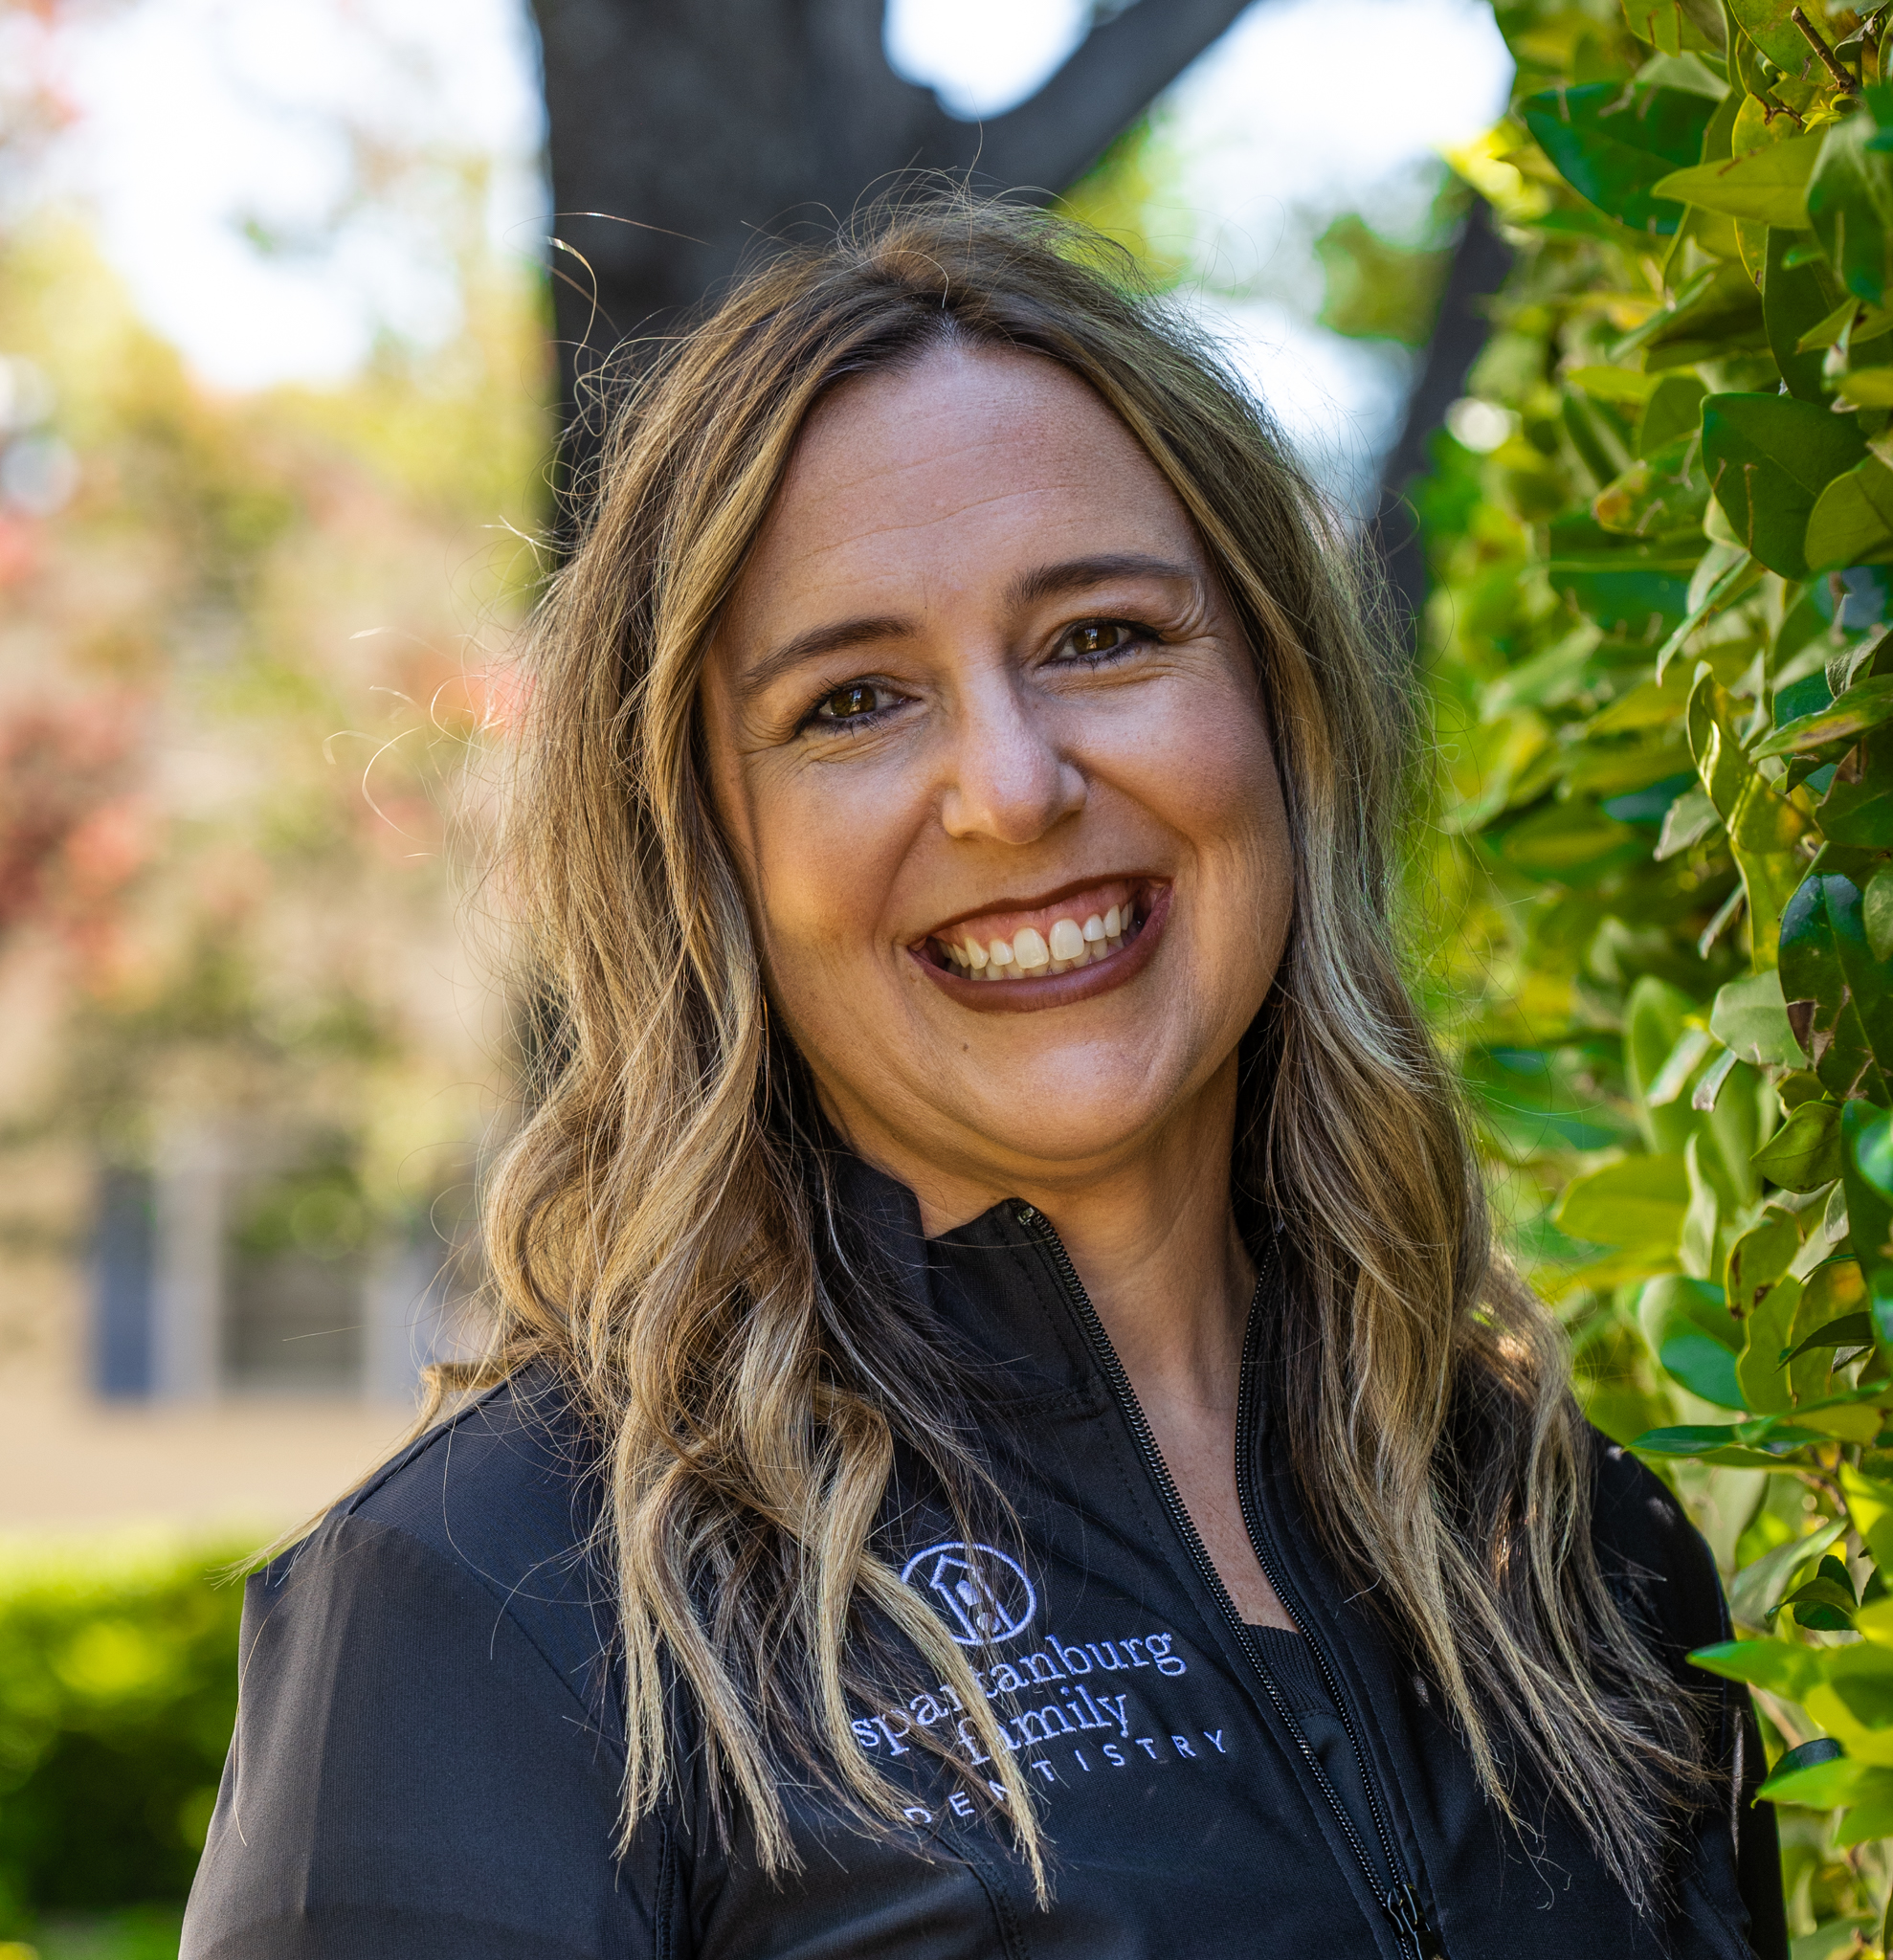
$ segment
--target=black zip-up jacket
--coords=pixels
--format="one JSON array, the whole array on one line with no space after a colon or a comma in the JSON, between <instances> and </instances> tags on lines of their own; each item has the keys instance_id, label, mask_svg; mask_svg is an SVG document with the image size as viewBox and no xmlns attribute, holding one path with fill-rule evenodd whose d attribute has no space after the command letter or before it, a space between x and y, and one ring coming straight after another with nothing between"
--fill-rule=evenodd
<instances>
[{"instance_id":1,"label":"black zip-up jacket","mask_svg":"<svg viewBox=\"0 0 1893 1960\"><path fill-rule=\"evenodd\" d=\"M581 1549L596 1512L586 1451L550 1371L528 1372L433 1432L248 1585L237 1728L185 1927L182 1960L832 1960L875 1955L894 1960L1154 1960L1154 1956L1610 1960L1776 1960L1787 1953L1772 1814L1749 1801L1762 1769L1743 1691L1687 1668L1686 1650L1726 1637L1726 1616L1708 1550L1660 1483L1619 1448L1598 1447L1594 1530L1607 1573L1709 1719L1718 1792L1673 1845L1666 1909L1638 1918L1558 1802L1531 1798L1526 1837L1495 1816L1438 1698L1360 1591L1344 1592L1305 1521L1268 1390L1272 1296L1266 1261L1245 1366L1238 1484L1257 1554L1308 1643L1296 1669L1269 1662L1288 1650L1240 1626L1176 1499L1115 1355L1049 1225L1011 1203L930 1242L904 1189L853 1166L848 1199L924 1311L991 1364L1011 1440L995 1445L1022 1533L1010 1548L963 1545L926 1503L891 1499L882 1532L905 1577L942 1613L1008 1729L1053 1847L1054 1904L1043 1911L985 1795L1007 1802L946 1686L858 1713L856 1743L911 1796L908 1840L872 1837L799 1786L785 1793L803 1868L787 1881L762 1876L740 1819L725 1848L687 1740L670 1798L615 1851L624 1755L610 1591ZM919 1747L919 1731L961 1739L957 1772Z\"/></svg>"}]
</instances>

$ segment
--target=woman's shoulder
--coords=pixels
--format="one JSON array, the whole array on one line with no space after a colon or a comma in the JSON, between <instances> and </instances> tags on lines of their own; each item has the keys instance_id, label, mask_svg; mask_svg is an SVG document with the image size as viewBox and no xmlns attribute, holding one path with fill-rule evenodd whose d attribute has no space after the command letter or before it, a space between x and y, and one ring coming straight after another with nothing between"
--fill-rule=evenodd
<instances>
[{"instance_id":1,"label":"woman's shoulder","mask_svg":"<svg viewBox=\"0 0 1893 1960\"><path fill-rule=\"evenodd\" d=\"M1604 1577L1620 1598L1653 1620L1669 1643L1687 1649L1728 1637L1726 1613L1713 1553L1676 1495L1626 1447L1594 1430L1590 1431L1592 1448L1592 1535Z\"/></svg>"},{"instance_id":2,"label":"woman's shoulder","mask_svg":"<svg viewBox=\"0 0 1893 1960\"><path fill-rule=\"evenodd\" d=\"M589 1542L597 1520L596 1456L578 1410L576 1391L552 1365L539 1362L503 1380L461 1410L429 1429L329 1511L319 1530L345 1522L398 1529L462 1564L505 1566L521 1552L552 1556Z\"/></svg>"},{"instance_id":3,"label":"woman's shoulder","mask_svg":"<svg viewBox=\"0 0 1893 1960\"><path fill-rule=\"evenodd\" d=\"M594 1459L569 1386L550 1366L538 1365L509 1378L448 1419L434 1426L327 1513L309 1535L275 1559L250 1581L264 1612L390 1615L397 1600L440 1627L457 1619L504 1617L582 1701L609 1725L614 1698L603 1690L616 1615L596 1547L598 1502Z\"/></svg>"},{"instance_id":4,"label":"woman's shoulder","mask_svg":"<svg viewBox=\"0 0 1893 1960\"><path fill-rule=\"evenodd\" d=\"M588 1549L592 1525L582 1431L552 1376L523 1374L427 1434L326 1516L309 1536L249 1580L243 1616L237 1726L184 1929L186 1960L508 1960L524 1955L651 1954L668 1949L659 1928L673 1909L667 1822L640 1832L622 1857L613 1849L622 1772L622 1713L612 1673L614 1617Z\"/></svg>"}]
</instances>

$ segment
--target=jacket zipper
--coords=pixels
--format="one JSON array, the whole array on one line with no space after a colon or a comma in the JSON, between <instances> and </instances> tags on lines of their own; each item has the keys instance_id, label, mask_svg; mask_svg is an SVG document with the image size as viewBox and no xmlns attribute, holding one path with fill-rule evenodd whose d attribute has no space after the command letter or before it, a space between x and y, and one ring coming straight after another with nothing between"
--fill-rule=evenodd
<instances>
[{"instance_id":1,"label":"jacket zipper","mask_svg":"<svg viewBox=\"0 0 1893 1960\"><path fill-rule=\"evenodd\" d=\"M1305 1769L1329 1808L1368 1883L1401 1940L1419 1960L1446 1960L1444 1948L1426 1919L1415 1888L1403 1877L1369 1764L1336 1676L1321 1645L1302 1628L1357 1763L1389 1876L1385 1889L1355 1826L1274 1680L1248 1625L1242 1620L1181 1499L1122 1363L1054 1226L1036 1207L1021 1202L1015 1207L1022 1223L1041 1237L1171 1522L1207 1588L1215 1598L1282 1725L1295 1741ZM1239 1506L1255 1557L1278 1596L1287 1603L1291 1598L1265 1548L1254 1495L1250 1455L1239 1443L1252 1433L1257 1306L1269 1268L1263 1267L1246 1323L1238 1400L1236 1479Z\"/></svg>"}]
</instances>

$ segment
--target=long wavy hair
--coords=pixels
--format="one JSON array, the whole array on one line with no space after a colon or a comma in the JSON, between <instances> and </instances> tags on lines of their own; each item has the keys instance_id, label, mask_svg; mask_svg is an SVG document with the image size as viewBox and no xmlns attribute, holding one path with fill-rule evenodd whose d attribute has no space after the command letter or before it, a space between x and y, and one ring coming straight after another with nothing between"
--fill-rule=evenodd
<instances>
[{"instance_id":1,"label":"long wavy hair","mask_svg":"<svg viewBox=\"0 0 1893 1960\"><path fill-rule=\"evenodd\" d=\"M1395 825L1415 722L1409 665L1369 631L1353 552L1258 405L1201 340L1141 289L1129 259L1092 233L1042 213L947 193L885 206L818 243L781 247L743 275L697 326L648 354L615 404L574 545L535 616L506 858L531 979L551 1018L535 1100L489 1183L484 1236L499 1316L491 1352L461 1389L548 1359L568 1379L598 1439L628 1695L625 1830L659 1801L676 1763L675 1697L689 1704L723 1829L740 1806L766 1870L794 1866L781 1783L812 1775L864 1829L898 1829L902 1798L854 1744L848 1723L903 1654L957 1689L1004 1786L1028 1789L957 1645L876 1548L896 1451L924 1466L961 1518L1002 1498L978 1444L970 1393L942 1397L938 1343L850 1246L788 1093L745 892L705 788L697 702L705 652L811 412L843 379L916 362L944 344L1030 351L1077 374L1121 417L1184 503L1243 622L1268 704L1295 847L1294 922L1273 991L1246 1045L1234 1182L1271 1207L1294 1254L1281 1379L1302 1494L1333 1556L1360 1574L1453 1713L1491 1803L1518 1821L1521 1772L1562 1803L1635 1901L1652 1904L1666 1825L1702 1781L1700 1725L1604 1583L1590 1535L1592 1460L1557 1326L1496 1254L1454 1086L1403 981L1390 923ZM1047 1847L1028 1795L1005 1813L1043 1899Z\"/></svg>"}]
</instances>

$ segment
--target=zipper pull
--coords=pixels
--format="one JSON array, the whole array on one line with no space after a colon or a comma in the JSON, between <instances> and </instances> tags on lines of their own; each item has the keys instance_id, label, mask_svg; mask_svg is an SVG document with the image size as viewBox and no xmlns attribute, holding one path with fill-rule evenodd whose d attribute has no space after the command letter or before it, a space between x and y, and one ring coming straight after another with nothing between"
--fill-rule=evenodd
<instances>
[{"instance_id":1,"label":"zipper pull","mask_svg":"<svg viewBox=\"0 0 1893 1960\"><path fill-rule=\"evenodd\" d=\"M1427 1923L1416 1893L1411 1884L1403 1882L1391 1889L1384 1904L1385 1910L1400 1933L1412 1946L1419 1960L1446 1960L1445 1949L1437 1935Z\"/></svg>"}]
</instances>

